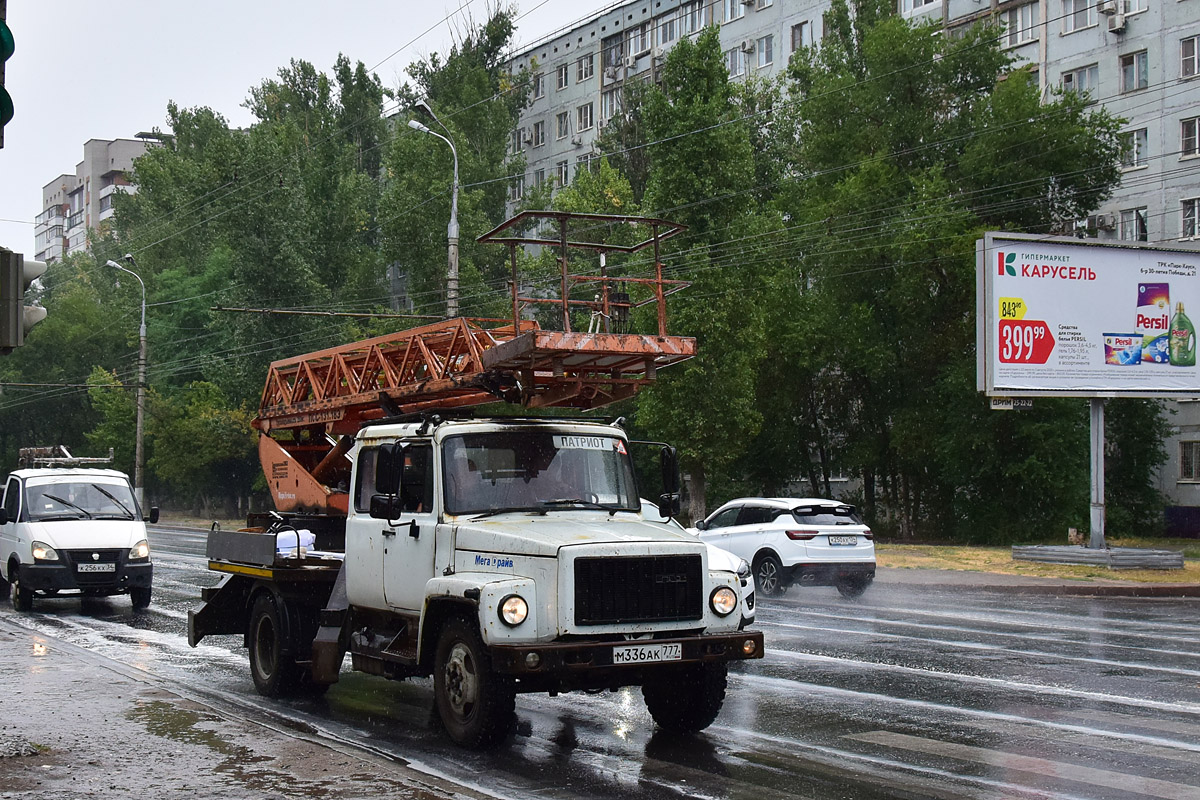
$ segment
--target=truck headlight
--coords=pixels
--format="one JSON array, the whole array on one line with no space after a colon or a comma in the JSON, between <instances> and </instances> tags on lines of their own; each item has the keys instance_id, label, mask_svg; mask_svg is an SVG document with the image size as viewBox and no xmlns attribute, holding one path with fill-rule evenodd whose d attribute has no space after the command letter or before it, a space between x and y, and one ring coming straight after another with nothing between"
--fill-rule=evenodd
<instances>
[{"instance_id":1,"label":"truck headlight","mask_svg":"<svg viewBox=\"0 0 1200 800\"><path fill-rule=\"evenodd\" d=\"M728 615L734 611L737 607L738 601L738 596L732 589L726 586L722 586L713 591L710 597L710 605L715 613L723 617Z\"/></svg>"},{"instance_id":2,"label":"truck headlight","mask_svg":"<svg viewBox=\"0 0 1200 800\"><path fill-rule=\"evenodd\" d=\"M524 622L528 615L528 604L521 596L513 594L506 597L501 601L499 608L499 615L501 620L507 625L514 627L519 625Z\"/></svg>"},{"instance_id":3,"label":"truck headlight","mask_svg":"<svg viewBox=\"0 0 1200 800\"><path fill-rule=\"evenodd\" d=\"M34 540L31 544L32 555L35 561L58 561L59 557L55 549L46 543Z\"/></svg>"},{"instance_id":4,"label":"truck headlight","mask_svg":"<svg viewBox=\"0 0 1200 800\"><path fill-rule=\"evenodd\" d=\"M143 560L149 558L150 551L147 540L144 539L137 542L130 550L128 556L128 560Z\"/></svg>"}]
</instances>

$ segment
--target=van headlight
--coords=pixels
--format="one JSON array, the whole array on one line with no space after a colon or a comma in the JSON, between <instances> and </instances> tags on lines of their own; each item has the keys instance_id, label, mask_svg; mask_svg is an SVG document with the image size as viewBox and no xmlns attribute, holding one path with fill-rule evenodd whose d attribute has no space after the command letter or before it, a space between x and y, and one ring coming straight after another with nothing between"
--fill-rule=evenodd
<instances>
[{"instance_id":1,"label":"van headlight","mask_svg":"<svg viewBox=\"0 0 1200 800\"><path fill-rule=\"evenodd\" d=\"M713 591L710 597L710 605L713 611L720 616L727 616L737 608L738 600L738 596L732 589L727 586L722 586Z\"/></svg>"},{"instance_id":2,"label":"van headlight","mask_svg":"<svg viewBox=\"0 0 1200 800\"><path fill-rule=\"evenodd\" d=\"M148 540L144 539L137 542L130 550L128 556L128 560L144 560L149 558L150 550L149 552Z\"/></svg>"},{"instance_id":3,"label":"van headlight","mask_svg":"<svg viewBox=\"0 0 1200 800\"><path fill-rule=\"evenodd\" d=\"M524 622L528 615L528 604L521 596L513 594L506 597L501 601L499 608L499 615L501 620L507 625L514 627L519 625Z\"/></svg>"},{"instance_id":4,"label":"van headlight","mask_svg":"<svg viewBox=\"0 0 1200 800\"><path fill-rule=\"evenodd\" d=\"M46 543L34 540L31 544L32 555L35 561L58 561L59 557L55 549Z\"/></svg>"}]
</instances>

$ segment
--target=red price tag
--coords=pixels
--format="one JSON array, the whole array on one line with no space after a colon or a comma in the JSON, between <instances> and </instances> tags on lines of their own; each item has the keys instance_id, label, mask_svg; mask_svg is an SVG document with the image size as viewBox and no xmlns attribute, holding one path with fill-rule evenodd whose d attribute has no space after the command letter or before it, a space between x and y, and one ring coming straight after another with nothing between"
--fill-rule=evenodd
<instances>
[{"instance_id":1,"label":"red price tag","mask_svg":"<svg viewBox=\"0 0 1200 800\"><path fill-rule=\"evenodd\" d=\"M1056 344L1049 328L1044 321L1028 320L1000 320L999 325L999 359L1001 363L1045 364Z\"/></svg>"}]
</instances>

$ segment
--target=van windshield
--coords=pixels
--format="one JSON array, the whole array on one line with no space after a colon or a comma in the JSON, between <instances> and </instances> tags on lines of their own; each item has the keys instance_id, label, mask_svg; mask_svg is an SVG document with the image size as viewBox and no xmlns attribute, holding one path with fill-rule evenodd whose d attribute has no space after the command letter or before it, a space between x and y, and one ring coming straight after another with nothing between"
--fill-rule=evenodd
<instances>
[{"instance_id":1,"label":"van windshield","mask_svg":"<svg viewBox=\"0 0 1200 800\"><path fill-rule=\"evenodd\" d=\"M130 486L123 484L80 481L26 485L26 505L30 521L43 521L65 519L135 519L136 504Z\"/></svg>"},{"instance_id":2,"label":"van windshield","mask_svg":"<svg viewBox=\"0 0 1200 800\"><path fill-rule=\"evenodd\" d=\"M446 513L461 514L527 510L542 512L561 509L596 508L607 510L637 510L639 506L631 463L623 440L614 436L565 434L541 431L522 430L518 432L490 432L450 437L443 442Z\"/></svg>"}]
</instances>

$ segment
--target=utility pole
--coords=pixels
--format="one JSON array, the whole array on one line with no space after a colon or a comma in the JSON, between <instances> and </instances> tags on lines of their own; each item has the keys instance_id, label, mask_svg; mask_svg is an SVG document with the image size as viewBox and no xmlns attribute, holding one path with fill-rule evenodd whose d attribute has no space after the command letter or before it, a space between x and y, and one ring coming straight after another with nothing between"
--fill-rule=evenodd
<instances>
[{"instance_id":1,"label":"utility pole","mask_svg":"<svg viewBox=\"0 0 1200 800\"><path fill-rule=\"evenodd\" d=\"M144 506L144 422L147 356L146 300L144 283L138 274L111 260L107 260L106 265L131 275L137 279L141 288L141 317L139 329L138 375L136 397L135 469L134 482L134 492L139 506ZM126 254L125 259L130 263L136 265L131 254Z\"/></svg>"},{"instance_id":2,"label":"utility pole","mask_svg":"<svg viewBox=\"0 0 1200 800\"><path fill-rule=\"evenodd\" d=\"M457 215L457 205L459 189L459 174L457 153L453 142L448 138L450 131L437 117L425 100L417 101L416 106L424 111L446 131L447 136L442 136L416 120L410 120L408 124L411 128L436 137L447 143L451 149L453 157L453 176L450 219L448 227L447 315L447 319L458 316L459 276L459 227Z\"/></svg>"}]
</instances>

